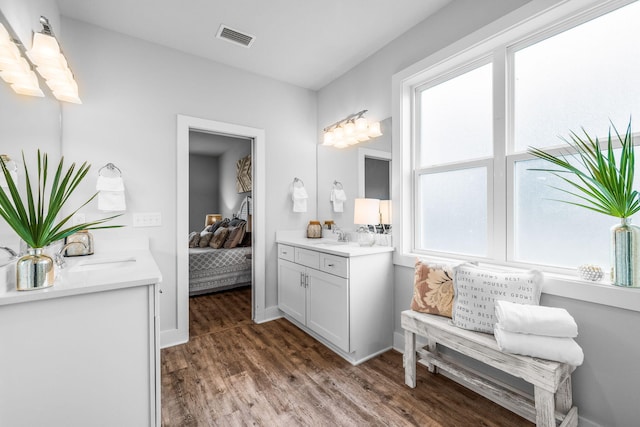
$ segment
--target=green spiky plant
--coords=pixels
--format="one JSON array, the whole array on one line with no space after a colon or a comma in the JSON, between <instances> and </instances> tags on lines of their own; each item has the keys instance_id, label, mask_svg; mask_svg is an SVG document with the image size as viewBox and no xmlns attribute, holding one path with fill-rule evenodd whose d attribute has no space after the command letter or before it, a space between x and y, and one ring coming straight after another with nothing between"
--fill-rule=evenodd
<instances>
[{"instance_id":1,"label":"green spiky plant","mask_svg":"<svg viewBox=\"0 0 640 427\"><path fill-rule=\"evenodd\" d=\"M37 187L32 189L32 181L25 160L24 151L22 155L25 174L26 196L26 204L20 195L17 187L3 159L0 160L2 171L7 183L7 190L0 190L0 215L17 234L32 248L43 248L80 230L122 227L118 225L106 226L99 225L121 215L116 215L90 222L78 224L64 228L75 213L90 202L96 197L96 193L77 209L59 221L55 221L70 196L87 174L91 166L85 161L76 171L76 166L73 162L68 169L64 172L64 158L60 158L47 198L47 190L49 167L47 153L41 154L39 149L37 155Z\"/></svg>"},{"instance_id":2,"label":"green spiky plant","mask_svg":"<svg viewBox=\"0 0 640 427\"><path fill-rule=\"evenodd\" d=\"M537 168L532 170L549 172L570 185L570 189L552 187L576 197L581 201L557 200L619 218L628 218L640 210L639 192L633 189L635 161L630 120L625 133L622 137L615 126L611 124L622 149L618 160L615 155L612 136L610 128L605 152L597 138L593 139L583 128L584 137L570 131L570 139L562 138L570 147L575 154L571 153L577 160L577 165L571 164L563 154L556 156L537 148L529 147L528 152L534 156L552 163L558 168Z\"/></svg>"}]
</instances>

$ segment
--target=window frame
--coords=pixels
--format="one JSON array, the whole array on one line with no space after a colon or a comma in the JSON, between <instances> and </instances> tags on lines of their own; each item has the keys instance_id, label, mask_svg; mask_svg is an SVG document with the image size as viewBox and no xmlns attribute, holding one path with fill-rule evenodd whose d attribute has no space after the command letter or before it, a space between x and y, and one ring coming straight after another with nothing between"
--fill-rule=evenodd
<instances>
[{"instance_id":1,"label":"window frame","mask_svg":"<svg viewBox=\"0 0 640 427\"><path fill-rule=\"evenodd\" d=\"M514 238L513 231L514 162L534 158L526 153L513 153L513 112L507 109L513 107L513 82L506 79L512 66L512 52L518 50L633 2L628 0L595 1L564 1L549 7L548 2L534 0L502 18L398 73L392 79L393 103L394 165L394 177L401 177L394 187L394 238L397 250L394 256L394 264L413 268L416 256L437 261L477 261L488 264L515 267L534 267L534 264L513 261ZM466 67L483 57L492 57L494 70L494 138L493 177L505 177L493 181L493 201L487 210L493 240L488 251L489 257L481 258L437 252L416 251L416 225L417 183L415 141L419 133L416 127L416 88L430 82L436 82L443 76ZM562 269L536 265L548 276L542 289L545 293L640 311L640 293L633 289L615 287L609 284L587 282Z\"/></svg>"}]
</instances>

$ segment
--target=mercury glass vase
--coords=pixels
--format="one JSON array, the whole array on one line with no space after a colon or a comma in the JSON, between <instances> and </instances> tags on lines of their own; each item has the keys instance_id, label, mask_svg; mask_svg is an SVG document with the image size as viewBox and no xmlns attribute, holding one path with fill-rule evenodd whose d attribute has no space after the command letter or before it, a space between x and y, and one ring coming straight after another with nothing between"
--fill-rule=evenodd
<instances>
[{"instance_id":1,"label":"mercury glass vase","mask_svg":"<svg viewBox=\"0 0 640 427\"><path fill-rule=\"evenodd\" d=\"M48 255L44 254L42 248L29 248L26 255L20 258L17 263L16 272L16 287L18 291L43 289L52 286L55 278L54 273L54 267L53 260Z\"/></svg>"},{"instance_id":2,"label":"mercury glass vase","mask_svg":"<svg viewBox=\"0 0 640 427\"><path fill-rule=\"evenodd\" d=\"M611 261L611 283L617 286L632 287L640 287L640 271L638 246L640 243L640 227L631 224L631 218L621 218L621 222L611 228L611 249L610 253Z\"/></svg>"}]
</instances>

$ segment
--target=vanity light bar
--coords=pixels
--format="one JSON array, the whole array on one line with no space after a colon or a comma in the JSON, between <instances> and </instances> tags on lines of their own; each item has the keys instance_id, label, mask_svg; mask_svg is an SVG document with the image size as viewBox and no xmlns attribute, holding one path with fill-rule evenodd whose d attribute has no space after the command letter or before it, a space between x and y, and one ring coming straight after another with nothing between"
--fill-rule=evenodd
<instances>
[{"instance_id":1,"label":"vanity light bar","mask_svg":"<svg viewBox=\"0 0 640 427\"><path fill-rule=\"evenodd\" d=\"M344 148L382 135L379 122L369 122L363 115L369 110L363 110L359 112L352 114L341 120L325 128L323 136L323 145L329 146L333 146L337 148Z\"/></svg>"},{"instance_id":2,"label":"vanity light bar","mask_svg":"<svg viewBox=\"0 0 640 427\"><path fill-rule=\"evenodd\" d=\"M32 47L27 53L28 58L37 66L37 71L46 81L47 85L58 100L78 104L82 103L78 94L78 86L65 58L55 37L52 32L47 18L41 15L40 22L43 27L43 31L39 33L34 33Z\"/></svg>"},{"instance_id":3,"label":"vanity light bar","mask_svg":"<svg viewBox=\"0 0 640 427\"><path fill-rule=\"evenodd\" d=\"M44 97L44 93L40 90L38 79L27 60L23 57L19 48L15 41L12 39L4 25L0 22L0 76L16 93L26 95L33 96Z\"/></svg>"}]
</instances>

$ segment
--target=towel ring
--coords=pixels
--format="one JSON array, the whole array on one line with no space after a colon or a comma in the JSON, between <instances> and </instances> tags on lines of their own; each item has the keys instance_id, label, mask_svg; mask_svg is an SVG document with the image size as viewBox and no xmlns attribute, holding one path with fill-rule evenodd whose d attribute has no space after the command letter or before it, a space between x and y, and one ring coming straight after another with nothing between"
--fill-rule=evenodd
<instances>
[{"instance_id":1,"label":"towel ring","mask_svg":"<svg viewBox=\"0 0 640 427\"><path fill-rule=\"evenodd\" d=\"M343 188L343 184L340 182L336 180L334 180L333 185L335 189L342 190Z\"/></svg>"},{"instance_id":2,"label":"towel ring","mask_svg":"<svg viewBox=\"0 0 640 427\"><path fill-rule=\"evenodd\" d=\"M116 166L112 163L108 163L102 167L98 170L98 174L101 176L107 176L102 174L103 170L105 170L105 169L112 174L115 174L116 177L120 177L122 174L121 170Z\"/></svg>"},{"instance_id":3,"label":"towel ring","mask_svg":"<svg viewBox=\"0 0 640 427\"><path fill-rule=\"evenodd\" d=\"M293 186L304 187L304 182L300 179L296 177L294 177Z\"/></svg>"}]
</instances>

